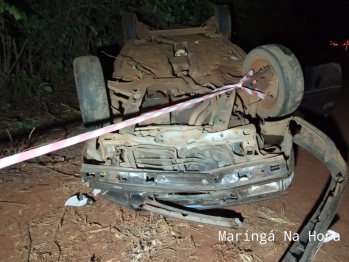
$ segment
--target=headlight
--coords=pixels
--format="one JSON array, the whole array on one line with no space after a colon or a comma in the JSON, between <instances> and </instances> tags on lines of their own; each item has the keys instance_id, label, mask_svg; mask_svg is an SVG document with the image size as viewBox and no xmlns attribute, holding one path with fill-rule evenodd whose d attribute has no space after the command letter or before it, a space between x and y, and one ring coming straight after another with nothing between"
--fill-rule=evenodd
<instances>
[{"instance_id":1,"label":"headlight","mask_svg":"<svg viewBox=\"0 0 349 262\"><path fill-rule=\"evenodd\" d=\"M282 181L277 181L279 182L274 182L262 185L253 186L246 188L238 189L237 192L238 193L240 197L246 197L260 195L275 192L280 191L283 189L282 186Z\"/></svg>"},{"instance_id":2,"label":"headlight","mask_svg":"<svg viewBox=\"0 0 349 262\"><path fill-rule=\"evenodd\" d=\"M285 190L286 189L289 187L294 176L294 171L287 179L283 180L283 184Z\"/></svg>"}]
</instances>

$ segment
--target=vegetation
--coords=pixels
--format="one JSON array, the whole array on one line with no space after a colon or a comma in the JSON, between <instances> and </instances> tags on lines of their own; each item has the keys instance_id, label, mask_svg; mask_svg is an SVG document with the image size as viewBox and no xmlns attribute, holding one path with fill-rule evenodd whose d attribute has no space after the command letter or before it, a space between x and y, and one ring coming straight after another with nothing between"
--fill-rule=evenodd
<instances>
[{"instance_id":1,"label":"vegetation","mask_svg":"<svg viewBox=\"0 0 349 262\"><path fill-rule=\"evenodd\" d=\"M0 33L1 37L0 70L0 92L6 94L6 99L0 105L2 111L10 110L11 106L7 101L11 99L33 97L39 97L54 92L73 78L72 67L72 62L75 57L88 54L97 55L107 47L114 46L113 50L117 51L122 42L121 16L125 12L132 11L136 12L141 20L157 28L162 28L170 26L185 25L193 26L201 24L212 15L215 5L226 3L232 7L234 22L234 38L239 37L250 43L257 43L264 33L280 24L284 21L285 13L266 17L265 13L274 4L273 11L280 6L277 0L264 1L250 0L230 0L226 1L216 0L133 0L78 0L74 1L68 0L0 0ZM265 21L266 28L260 25L260 21Z\"/></svg>"}]
</instances>

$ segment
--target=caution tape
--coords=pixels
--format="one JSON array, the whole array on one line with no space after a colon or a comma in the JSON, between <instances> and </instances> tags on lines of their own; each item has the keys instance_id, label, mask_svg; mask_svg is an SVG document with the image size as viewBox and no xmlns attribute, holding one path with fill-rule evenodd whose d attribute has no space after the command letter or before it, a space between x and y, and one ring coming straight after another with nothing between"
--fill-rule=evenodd
<instances>
[{"instance_id":1,"label":"caution tape","mask_svg":"<svg viewBox=\"0 0 349 262\"><path fill-rule=\"evenodd\" d=\"M110 133L135 124L169 113L173 111L186 108L192 105L211 98L232 90L236 88L241 88L249 94L264 99L266 95L259 91L252 90L241 85L253 75L253 70L250 70L237 84L224 86L213 91L206 95L183 102L154 111L145 113L138 116L112 125L88 132L66 139L53 143L33 149L10 156L0 159L0 168L2 168L21 162L61 149L95 138L105 134Z\"/></svg>"}]
</instances>

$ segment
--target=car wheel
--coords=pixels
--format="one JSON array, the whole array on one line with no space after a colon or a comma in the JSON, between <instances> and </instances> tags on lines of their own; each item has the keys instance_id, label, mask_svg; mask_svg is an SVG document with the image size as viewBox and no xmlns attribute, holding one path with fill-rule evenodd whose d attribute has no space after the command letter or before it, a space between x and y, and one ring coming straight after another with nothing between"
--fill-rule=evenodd
<instances>
[{"instance_id":1,"label":"car wheel","mask_svg":"<svg viewBox=\"0 0 349 262\"><path fill-rule=\"evenodd\" d=\"M137 24L138 20L137 15L133 12L127 12L129 13L125 13L122 18L122 26L123 30L124 40L125 41L132 39L137 39Z\"/></svg>"},{"instance_id":2,"label":"car wheel","mask_svg":"<svg viewBox=\"0 0 349 262\"><path fill-rule=\"evenodd\" d=\"M96 129L110 122L110 114L104 78L102 68L98 57L92 56L83 56L75 59L73 64L74 66L74 72L77 91L80 109L83 121L86 127L90 131Z\"/></svg>"},{"instance_id":3,"label":"car wheel","mask_svg":"<svg viewBox=\"0 0 349 262\"><path fill-rule=\"evenodd\" d=\"M231 16L229 7L226 5L218 5L220 6L216 6L215 11L216 22L217 32L222 34L229 38L231 37Z\"/></svg>"},{"instance_id":4,"label":"car wheel","mask_svg":"<svg viewBox=\"0 0 349 262\"><path fill-rule=\"evenodd\" d=\"M279 117L288 115L295 111L301 102L304 91L304 80L301 67L295 55L287 48L281 45L274 45L270 44L261 46L254 49L248 53L243 63L242 73L245 74L252 68L256 73L261 68L269 65L272 68L264 74L257 82L255 87L267 94L266 98L260 101L257 107L257 114L263 118L274 117Z\"/></svg>"}]
</instances>

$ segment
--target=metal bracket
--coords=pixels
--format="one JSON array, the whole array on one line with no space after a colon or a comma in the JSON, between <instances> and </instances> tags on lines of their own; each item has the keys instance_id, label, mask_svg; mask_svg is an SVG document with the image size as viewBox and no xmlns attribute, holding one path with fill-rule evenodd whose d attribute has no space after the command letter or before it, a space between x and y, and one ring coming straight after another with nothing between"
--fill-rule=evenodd
<instances>
[{"instance_id":1,"label":"metal bracket","mask_svg":"<svg viewBox=\"0 0 349 262\"><path fill-rule=\"evenodd\" d=\"M171 218L183 220L193 222L204 224L233 228L237 229L241 227L242 223L239 218L227 218L200 214L177 208L162 204L156 201L146 200L143 204L142 209Z\"/></svg>"},{"instance_id":2,"label":"metal bracket","mask_svg":"<svg viewBox=\"0 0 349 262\"><path fill-rule=\"evenodd\" d=\"M226 94L221 95L219 101L217 112L214 119L213 128L214 131L220 131L225 130L228 128L229 122L233 109L235 102L236 94L236 90L233 90L229 96Z\"/></svg>"},{"instance_id":3,"label":"metal bracket","mask_svg":"<svg viewBox=\"0 0 349 262\"><path fill-rule=\"evenodd\" d=\"M139 112L139 108L143 100L144 96L146 92L146 89L142 89L138 91L131 94L127 102L126 106L124 110L124 119L125 117L129 117ZM121 134L132 133L134 132L135 126L136 125L134 125L120 129L119 133Z\"/></svg>"}]
</instances>

